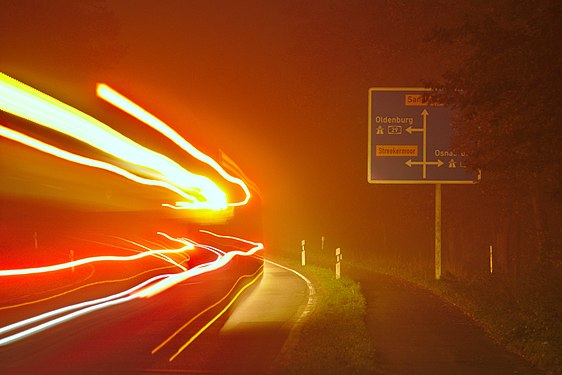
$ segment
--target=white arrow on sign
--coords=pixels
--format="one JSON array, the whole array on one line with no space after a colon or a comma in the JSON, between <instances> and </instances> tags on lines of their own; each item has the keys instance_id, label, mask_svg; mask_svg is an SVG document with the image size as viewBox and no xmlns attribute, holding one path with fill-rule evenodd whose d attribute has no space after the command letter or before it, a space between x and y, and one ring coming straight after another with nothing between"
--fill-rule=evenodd
<instances>
[{"instance_id":1,"label":"white arrow on sign","mask_svg":"<svg viewBox=\"0 0 562 375\"><path fill-rule=\"evenodd\" d=\"M412 165L437 165L438 168L444 164L439 158L437 161L433 162L425 162L421 161L417 162L418 161L412 161L412 159L410 159L404 163L410 167L412 167Z\"/></svg>"},{"instance_id":2,"label":"white arrow on sign","mask_svg":"<svg viewBox=\"0 0 562 375\"><path fill-rule=\"evenodd\" d=\"M413 132L422 132L423 137L422 150L422 161L418 162L415 162L410 159L405 163L410 167L413 165L422 165L422 176L424 180L427 174L426 170L427 165L437 165L438 168L444 163L440 160L433 162L428 162L427 159L427 117L429 114L425 108L421 113L422 119L422 128L414 128L410 125L406 130L410 135Z\"/></svg>"},{"instance_id":3,"label":"white arrow on sign","mask_svg":"<svg viewBox=\"0 0 562 375\"><path fill-rule=\"evenodd\" d=\"M415 128L411 126L409 126L409 127L405 129L409 134L412 134L414 132L422 132L425 130L422 128Z\"/></svg>"}]
</instances>

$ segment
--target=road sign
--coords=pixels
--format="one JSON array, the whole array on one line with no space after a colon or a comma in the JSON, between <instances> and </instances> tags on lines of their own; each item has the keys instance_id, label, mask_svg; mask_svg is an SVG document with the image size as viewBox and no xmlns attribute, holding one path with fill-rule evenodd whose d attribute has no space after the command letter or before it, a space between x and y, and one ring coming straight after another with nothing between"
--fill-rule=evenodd
<instances>
[{"instance_id":1,"label":"road sign","mask_svg":"<svg viewBox=\"0 0 562 375\"><path fill-rule=\"evenodd\" d=\"M452 151L450 142L452 133L451 123L452 111L450 107L431 102L426 96L430 90L422 88L370 88L369 93L369 136L368 179L370 183L385 184L471 184L480 181L480 173L470 171L463 163L464 153L456 153Z\"/></svg>"}]
</instances>

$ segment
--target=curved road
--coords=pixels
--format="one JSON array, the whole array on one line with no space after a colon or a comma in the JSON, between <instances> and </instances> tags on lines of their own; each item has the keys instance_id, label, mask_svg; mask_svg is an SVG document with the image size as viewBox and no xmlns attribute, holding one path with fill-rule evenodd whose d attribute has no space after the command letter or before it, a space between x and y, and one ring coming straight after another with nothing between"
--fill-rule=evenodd
<instances>
[{"instance_id":1,"label":"curved road","mask_svg":"<svg viewBox=\"0 0 562 375\"><path fill-rule=\"evenodd\" d=\"M237 301L232 313L223 315L171 361L170 360L192 337L227 305L228 301L220 302L237 279L223 273L196 277L155 297L115 306L71 321L45 331L28 339L0 348L0 374L100 374L239 373L248 374L274 371L273 366L297 320L301 317L308 300L308 286L302 279L288 270L266 263L262 279L242 293L243 299ZM176 331L180 331L153 354L150 353Z\"/></svg>"}]
</instances>

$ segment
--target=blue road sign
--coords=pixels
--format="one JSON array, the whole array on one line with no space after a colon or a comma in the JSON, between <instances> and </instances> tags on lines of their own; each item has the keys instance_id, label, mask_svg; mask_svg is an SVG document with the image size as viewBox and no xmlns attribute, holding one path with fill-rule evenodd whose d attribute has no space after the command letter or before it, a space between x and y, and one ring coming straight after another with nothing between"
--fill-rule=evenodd
<instances>
[{"instance_id":1,"label":"blue road sign","mask_svg":"<svg viewBox=\"0 0 562 375\"><path fill-rule=\"evenodd\" d=\"M371 88L369 92L369 136L368 179L370 183L387 184L471 184L480 181L480 173L470 171L463 163L463 153L452 152L450 143L452 132L451 124L452 112L450 108L427 100L426 94L431 90L422 88Z\"/></svg>"}]
</instances>

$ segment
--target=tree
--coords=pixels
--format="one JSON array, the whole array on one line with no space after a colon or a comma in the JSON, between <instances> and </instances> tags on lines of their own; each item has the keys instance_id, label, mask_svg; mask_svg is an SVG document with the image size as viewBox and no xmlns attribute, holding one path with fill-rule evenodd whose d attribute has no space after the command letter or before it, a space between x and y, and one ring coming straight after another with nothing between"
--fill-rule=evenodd
<instances>
[{"instance_id":1,"label":"tree","mask_svg":"<svg viewBox=\"0 0 562 375\"><path fill-rule=\"evenodd\" d=\"M483 169L488 188L492 188L507 207L516 207L526 199L532 209L538 257L541 261L553 260L555 239L560 237L560 209L562 198L562 108L560 101L562 82L562 32L561 3L556 0L497 0L492 2L482 1L466 1L464 22L460 26L437 31L435 40L442 47L463 45L465 54L459 65L447 72L441 81L429 83L438 97L457 110L453 125L455 131L454 146L468 153L467 165Z\"/></svg>"}]
</instances>

